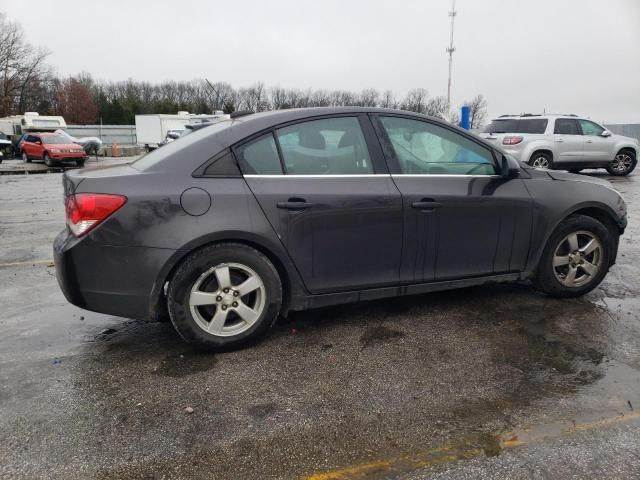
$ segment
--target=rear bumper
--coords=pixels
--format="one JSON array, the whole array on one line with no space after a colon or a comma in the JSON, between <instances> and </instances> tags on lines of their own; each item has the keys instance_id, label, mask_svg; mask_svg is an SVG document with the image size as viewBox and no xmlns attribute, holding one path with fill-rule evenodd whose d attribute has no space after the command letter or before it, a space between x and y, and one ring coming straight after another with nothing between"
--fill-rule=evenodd
<instances>
[{"instance_id":1,"label":"rear bumper","mask_svg":"<svg viewBox=\"0 0 640 480\"><path fill-rule=\"evenodd\" d=\"M57 280L63 293L69 302L81 308L101 313L139 319L148 319L157 300L152 298L152 292L162 291L154 287L162 268L175 250L141 247L107 246L98 245L91 240L91 235L85 238L77 239L65 229L55 239L53 249Z\"/></svg>"}]
</instances>

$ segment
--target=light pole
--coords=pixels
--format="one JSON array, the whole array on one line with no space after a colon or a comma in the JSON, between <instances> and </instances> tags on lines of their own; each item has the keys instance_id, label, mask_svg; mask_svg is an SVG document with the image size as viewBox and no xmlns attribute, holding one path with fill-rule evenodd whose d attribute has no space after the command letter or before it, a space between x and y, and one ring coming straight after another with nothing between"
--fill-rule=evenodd
<instances>
[{"instance_id":1,"label":"light pole","mask_svg":"<svg viewBox=\"0 0 640 480\"><path fill-rule=\"evenodd\" d=\"M454 34L454 23L455 17L457 13L455 10L455 0L452 0L452 7L449 13L450 21L450 42L449 46L446 50L449 56L448 65L448 76L447 99L447 110L450 117L451 110L451 94L452 72L452 63L453 55L455 48L453 44Z\"/></svg>"}]
</instances>

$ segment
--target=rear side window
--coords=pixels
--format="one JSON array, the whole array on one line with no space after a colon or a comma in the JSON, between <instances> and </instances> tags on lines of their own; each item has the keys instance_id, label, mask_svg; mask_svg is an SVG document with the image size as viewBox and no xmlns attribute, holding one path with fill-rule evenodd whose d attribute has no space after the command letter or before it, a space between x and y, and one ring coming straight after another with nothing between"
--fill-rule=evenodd
<instances>
[{"instance_id":1,"label":"rear side window","mask_svg":"<svg viewBox=\"0 0 640 480\"><path fill-rule=\"evenodd\" d=\"M241 169L244 174L265 175L282 175L282 169L275 141L273 135L269 133L257 139L242 145L236 149L236 155Z\"/></svg>"},{"instance_id":2,"label":"rear side window","mask_svg":"<svg viewBox=\"0 0 640 480\"><path fill-rule=\"evenodd\" d=\"M558 119L555 121L554 132L555 134L574 135L580 135L580 131L578 130L578 126L576 121L572 119Z\"/></svg>"},{"instance_id":3,"label":"rear side window","mask_svg":"<svg viewBox=\"0 0 640 480\"><path fill-rule=\"evenodd\" d=\"M536 134L544 134L548 124L548 119L537 119L511 119L495 120L488 126L484 130L485 133L513 133Z\"/></svg>"},{"instance_id":4,"label":"rear side window","mask_svg":"<svg viewBox=\"0 0 640 480\"><path fill-rule=\"evenodd\" d=\"M373 168L362 130L358 119L354 117L339 117L299 123L277 130L276 134L282 153L287 174L308 175L334 175L367 174L373 173Z\"/></svg>"}]
</instances>

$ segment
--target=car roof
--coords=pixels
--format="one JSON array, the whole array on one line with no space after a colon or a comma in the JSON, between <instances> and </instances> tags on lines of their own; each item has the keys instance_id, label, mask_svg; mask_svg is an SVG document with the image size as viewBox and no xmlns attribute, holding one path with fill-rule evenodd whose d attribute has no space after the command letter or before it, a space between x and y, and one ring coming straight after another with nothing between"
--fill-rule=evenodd
<instances>
[{"instance_id":1,"label":"car roof","mask_svg":"<svg viewBox=\"0 0 640 480\"><path fill-rule=\"evenodd\" d=\"M565 118L569 118L573 119L582 118L577 115L573 114L519 114L517 115L502 115L493 119L495 121L505 120L522 119L532 119Z\"/></svg>"}]
</instances>

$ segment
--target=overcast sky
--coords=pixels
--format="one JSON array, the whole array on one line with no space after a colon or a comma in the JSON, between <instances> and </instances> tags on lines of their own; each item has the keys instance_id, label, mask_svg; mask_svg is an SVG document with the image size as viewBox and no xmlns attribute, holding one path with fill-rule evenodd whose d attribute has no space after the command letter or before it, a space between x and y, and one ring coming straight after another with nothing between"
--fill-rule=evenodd
<instances>
[{"instance_id":1,"label":"overcast sky","mask_svg":"<svg viewBox=\"0 0 640 480\"><path fill-rule=\"evenodd\" d=\"M269 86L359 90L365 88L392 89L401 97L411 88L424 87L434 96L446 94L450 0L183 0L95 0L0 0L0 11L22 24L29 41L53 51L49 61L63 75L87 71L98 79L119 80L130 78L156 82L169 79L184 80L204 77L242 87L261 80ZM527 112L577 113L605 122L640 122L640 0L457 0L452 97L455 106L481 92L488 98L490 115Z\"/></svg>"}]
</instances>

